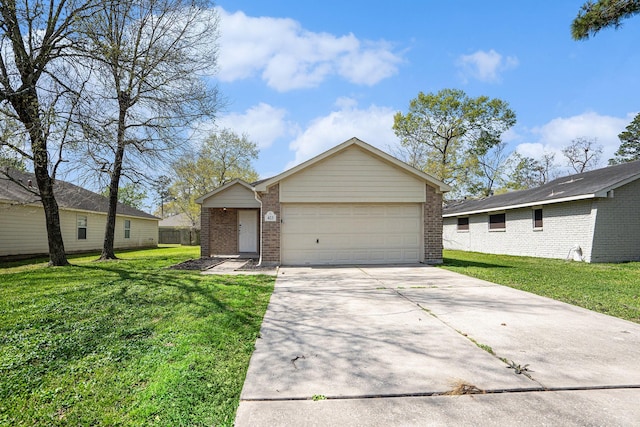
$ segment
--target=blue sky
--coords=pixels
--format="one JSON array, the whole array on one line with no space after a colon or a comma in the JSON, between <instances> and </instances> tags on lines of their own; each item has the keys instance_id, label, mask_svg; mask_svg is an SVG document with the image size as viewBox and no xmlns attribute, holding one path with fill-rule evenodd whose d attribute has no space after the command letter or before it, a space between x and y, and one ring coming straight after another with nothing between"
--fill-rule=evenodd
<instances>
[{"instance_id":1,"label":"blue sky","mask_svg":"<svg viewBox=\"0 0 640 427\"><path fill-rule=\"evenodd\" d=\"M618 135L640 110L640 17L630 18L620 30L606 29L590 40L578 42L571 40L569 26L584 0L548 2L489 1L356 1L221 0L216 3L221 20L218 71L214 78L227 102L216 124L247 135L260 146L260 159L254 164L261 177L274 175L354 136L389 152L398 142L391 128L396 111L406 112L409 102L421 91L426 93L448 88L462 89L470 96L486 95L506 100L517 114L518 124L503 137L511 149L536 158L545 150L557 152L577 137L595 138L604 147L603 166L619 145Z\"/></svg>"}]
</instances>

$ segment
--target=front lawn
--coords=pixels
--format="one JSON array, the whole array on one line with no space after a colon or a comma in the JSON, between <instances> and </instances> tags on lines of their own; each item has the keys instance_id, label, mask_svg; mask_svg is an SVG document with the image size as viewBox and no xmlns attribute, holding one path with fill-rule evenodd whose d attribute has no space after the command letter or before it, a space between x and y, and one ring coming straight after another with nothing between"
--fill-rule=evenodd
<instances>
[{"instance_id":1,"label":"front lawn","mask_svg":"<svg viewBox=\"0 0 640 427\"><path fill-rule=\"evenodd\" d=\"M592 264L551 259L484 254L479 253L445 250L443 268L463 274L530 292L617 317L640 323L640 263L604 264Z\"/></svg>"},{"instance_id":2,"label":"front lawn","mask_svg":"<svg viewBox=\"0 0 640 427\"><path fill-rule=\"evenodd\" d=\"M25 262L0 264L0 425L20 426L25 425L160 425L165 426L232 425L247 367L275 280L266 276L203 276L195 271L170 270L165 268L198 255L199 247L171 247L120 253L121 261L93 262L98 255L71 258L72 267L46 267L43 263Z\"/></svg>"}]
</instances>

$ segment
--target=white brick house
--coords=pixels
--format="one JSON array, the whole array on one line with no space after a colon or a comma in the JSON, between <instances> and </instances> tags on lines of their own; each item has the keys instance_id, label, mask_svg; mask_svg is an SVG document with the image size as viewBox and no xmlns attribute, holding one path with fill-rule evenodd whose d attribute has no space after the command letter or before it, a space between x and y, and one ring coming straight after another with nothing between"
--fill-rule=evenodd
<instances>
[{"instance_id":1,"label":"white brick house","mask_svg":"<svg viewBox=\"0 0 640 427\"><path fill-rule=\"evenodd\" d=\"M443 247L447 249L536 257L581 259L587 262L611 262L640 261L640 160L560 178L537 188L498 195L481 200L469 200L445 207L443 211Z\"/></svg>"}]
</instances>

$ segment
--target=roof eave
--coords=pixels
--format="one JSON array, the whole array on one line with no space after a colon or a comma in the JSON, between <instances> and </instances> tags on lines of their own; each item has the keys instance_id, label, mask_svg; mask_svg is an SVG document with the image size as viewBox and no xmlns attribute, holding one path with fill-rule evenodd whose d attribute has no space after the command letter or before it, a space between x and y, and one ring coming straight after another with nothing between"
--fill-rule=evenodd
<instances>
[{"instance_id":1,"label":"roof eave","mask_svg":"<svg viewBox=\"0 0 640 427\"><path fill-rule=\"evenodd\" d=\"M203 204L204 200L215 195L216 194L226 190L227 189L236 184L239 184L243 186L252 191L254 191L254 187L248 183L241 179L237 178L223 185L204 195L194 200L196 204Z\"/></svg>"},{"instance_id":2,"label":"roof eave","mask_svg":"<svg viewBox=\"0 0 640 427\"><path fill-rule=\"evenodd\" d=\"M596 193L590 194L585 194L562 198L546 200L540 200L529 202L513 205L499 206L491 208L480 209L474 210L443 214L443 218L463 216L476 214L510 210L538 206L574 201L590 199L607 196L605 191L605 196L601 196Z\"/></svg>"}]
</instances>

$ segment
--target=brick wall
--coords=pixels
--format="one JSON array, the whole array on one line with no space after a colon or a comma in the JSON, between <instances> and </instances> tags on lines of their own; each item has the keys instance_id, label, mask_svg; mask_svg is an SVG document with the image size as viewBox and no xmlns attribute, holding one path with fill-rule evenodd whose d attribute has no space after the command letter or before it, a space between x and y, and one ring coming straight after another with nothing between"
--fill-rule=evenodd
<instances>
[{"instance_id":1,"label":"brick wall","mask_svg":"<svg viewBox=\"0 0 640 427\"><path fill-rule=\"evenodd\" d=\"M594 211L597 211L597 218L594 222L593 239L593 246L591 257L591 262L607 262L640 261L640 180L636 180L614 190L612 198L602 198L594 202Z\"/></svg>"},{"instance_id":2,"label":"brick wall","mask_svg":"<svg viewBox=\"0 0 640 427\"><path fill-rule=\"evenodd\" d=\"M445 218L444 225L444 248L449 249L511 255L566 259L573 245L579 245L586 260L591 260L593 222L595 218L592 206L592 200L583 200L542 206L543 214L543 229L533 229L533 208L528 207L506 211L506 226L504 230L488 230L489 213L482 213L469 216L469 231L457 231L457 217Z\"/></svg>"},{"instance_id":3,"label":"brick wall","mask_svg":"<svg viewBox=\"0 0 640 427\"><path fill-rule=\"evenodd\" d=\"M438 264L443 262L442 258L443 242L442 197L442 193L436 192L436 189L426 184L426 201L424 205L424 263Z\"/></svg>"},{"instance_id":4,"label":"brick wall","mask_svg":"<svg viewBox=\"0 0 640 427\"><path fill-rule=\"evenodd\" d=\"M267 193L259 193L258 195L262 203L261 221L262 227L262 254L261 258L263 263L269 265L269 264L276 265L280 264L280 242L281 220L281 214L279 194L279 183L268 189ZM275 212L277 220L274 222L264 222L264 215L269 211Z\"/></svg>"},{"instance_id":5,"label":"brick wall","mask_svg":"<svg viewBox=\"0 0 640 427\"><path fill-rule=\"evenodd\" d=\"M200 243L201 247L200 256L203 258L209 257L211 253L210 250L210 219L211 215L210 213L210 209L201 206L201 241Z\"/></svg>"},{"instance_id":6,"label":"brick wall","mask_svg":"<svg viewBox=\"0 0 640 427\"><path fill-rule=\"evenodd\" d=\"M229 255L238 253L238 210L231 208L224 209L220 208L209 208L209 246L207 256L214 255ZM203 242L206 237L202 237Z\"/></svg>"}]
</instances>

